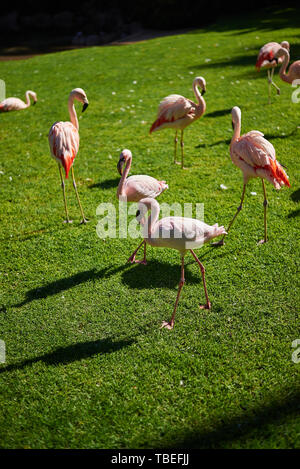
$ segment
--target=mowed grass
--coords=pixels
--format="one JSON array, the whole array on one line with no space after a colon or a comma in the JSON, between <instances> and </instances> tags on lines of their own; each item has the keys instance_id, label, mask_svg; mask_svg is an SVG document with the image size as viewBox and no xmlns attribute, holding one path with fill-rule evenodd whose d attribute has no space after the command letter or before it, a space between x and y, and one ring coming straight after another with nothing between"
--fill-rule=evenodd
<instances>
[{"instance_id":1,"label":"mowed grass","mask_svg":"<svg viewBox=\"0 0 300 469\"><path fill-rule=\"evenodd\" d=\"M292 61L300 57L299 10L260 13L260 17L229 18L207 29L123 46L93 47L1 63L1 77L6 83L6 95L23 97L26 89L37 91L38 103L27 110L0 115L1 259L0 339L6 344L6 362L0 365L0 447L10 448L299 448L299 364L292 361L292 342L299 337L299 188L300 104L291 103L292 87L280 81L277 71L274 79L281 89L281 97L272 90L272 104L268 106L266 72L253 69L259 48L268 41L290 41ZM186 258L186 277L173 332L160 328L161 322L171 317L180 276L180 259L178 251L148 248L148 266L125 263L140 240L100 238L96 234L98 204L112 202L118 211L116 192L119 179L116 167L120 151L127 147L133 152L132 174L148 174L167 181L170 188L158 199L162 203L203 203L205 222L228 225L240 201L243 174L230 162L229 143L232 135L230 109L236 104L242 109L242 133L260 129L275 147L279 161L286 166L292 187L277 191L267 182L269 243L257 246L257 241L263 237L263 196L260 179L249 181L245 205L223 247L216 249L207 244L197 252L205 267L208 291L213 308L209 311L198 309L205 299L199 268L189 254ZM68 120L67 99L72 88L83 87L91 104L83 115L78 107L81 143L74 167L79 192L89 225L80 225L80 214L70 179L67 183L67 197L73 225L63 224L64 208L57 165L50 156L47 137L50 126L57 120ZM199 75L207 79L206 114L185 131L186 171L172 163L174 131L166 130L148 135L161 98L175 92L193 99L192 80Z\"/></svg>"}]
</instances>

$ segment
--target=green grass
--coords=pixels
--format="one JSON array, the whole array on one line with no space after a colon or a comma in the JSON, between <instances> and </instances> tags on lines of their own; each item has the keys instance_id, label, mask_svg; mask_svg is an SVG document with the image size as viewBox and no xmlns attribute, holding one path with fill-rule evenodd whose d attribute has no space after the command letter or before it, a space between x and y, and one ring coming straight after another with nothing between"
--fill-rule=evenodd
<instances>
[{"instance_id":1,"label":"green grass","mask_svg":"<svg viewBox=\"0 0 300 469\"><path fill-rule=\"evenodd\" d=\"M6 81L7 96L23 96L27 88L37 91L39 102L28 110L0 115L1 259L0 337L6 344L6 363L0 365L0 447L5 448L290 448L299 447L299 364L292 362L292 341L300 338L299 323L299 186L300 104L291 103L292 88L274 76L281 89L281 97L272 92L272 104L268 106L266 72L256 73L254 66L258 50L265 42L289 40L294 61L300 53L299 11L284 11L255 17L229 19L205 29L124 46L95 47L39 56L28 60L1 62L1 78ZM258 247L257 241L263 237L263 196L259 178L249 182L244 207L223 248L214 249L207 245L197 252L206 269L207 287L212 306L211 312L197 308L205 300L200 273L192 257L187 255L186 278L173 331L160 330L160 323L171 316L180 275L180 259L177 251L148 248L148 266L126 264L138 240L98 239L96 209L101 202L113 202L117 208L116 190L119 178L116 169L120 150L130 148L133 154L132 174L148 174L167 181L170 189L160 197L160 202L204 202L206 223L228 224L239 203L242 187L242 172L231 163L228 146L232 134L230 111L235 104L242 109L242 132L260 129L275 147L279 161L286 166L292 187L278 192L267 183L269 242ZM47 135L52 122L68 119L67 100L71 88L84 87L91 105L79 120L81 144L74 168L81 200L90 224L79 226L80 214L70 180L66 187L72 225L63 225L64 209L57 166L49 153ZM148 135L161 98L173 92L192 98L192 80L199 74L207 80L206 115L185 131L186 172L172 164L174 134L171 129Z\"/></svg>"}]
</instances>

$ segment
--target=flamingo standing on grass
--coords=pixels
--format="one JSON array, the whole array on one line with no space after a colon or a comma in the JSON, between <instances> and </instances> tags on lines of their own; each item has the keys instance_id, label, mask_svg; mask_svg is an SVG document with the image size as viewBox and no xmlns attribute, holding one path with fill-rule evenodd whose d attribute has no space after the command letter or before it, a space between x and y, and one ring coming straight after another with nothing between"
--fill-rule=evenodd
<instances>
[{"instance_id":1,"label":"flamingo standing on grass","mask_svg":"<svg viewBox=\"0 0 300 469\"><path fill-rule=\"evenodd\" d=\"M223 245L225 236L229 231L235 219L241 210L245 194L246 185L250 178L261 177L264 196L264 239L258 242L261 244L267 242L267 207L268 203L264 181L266 179L278 190L285 185L290 187L288 176L276 158L275 154L275 150L272 144L264 138L263 133L255 130L251 131L244 135L240 136L241 124L241 111L239 107L235 106L232 110L232 122L234 131L230 147L230 154L233 163L242 170L244 179L241 201L239 206L227 229L227 233L223 237L220 242L214 244L217 245Z\"/></svg>"},{"instance_id":2,"label":"flamingo standing on grass","mask_svg":"<svg viewBox=\"0 0 300 469\"><path fill-rule=\"evenodd\" d=\"M275 56L278 60L283 57L283 61L281 67L279 71L279 75L282 80L288 83L292 84L294 80L299 79L300 79L300 60L298 60L292 63L289 68L288 72L286 72L287 67L289 63L290 59L289 51L284 48L280 48L276 53Z\"/></svg>"},{"instance_id":3,"label":"flamingo standing on grass","mask_svg":"<svg viewBox=\"0 0 300 469\"><path fill-rule=\"evenodd\" d=\"M75 88L70 93L68 101L68 106L71 122L55 122L50 129L48 137L51 155L58 163L63 193L66 216L65 223L73 223L69 218L65 192L65 185L61 167L64 167L66 180L68 177L70 169L72 173L73 185L82 216L82 223L86 224L88 220L85 217L80 201L74 175L73 163L79 149L79 126L76 112L74 104L75 99L83 103L82 113L88 106L88 100L86 94L82 88Z\"/></svg>"},{"instance_id":4,"label":"flamingo standing on grass","mask_svg":"<svg viewBox=\"0 0 300 469\"><path fill-rule=\"evenodd\" d=\"M123 197L128 202L137 202L146 197L155 198L157 197L168 188L166 181L159 181L152 177L145 175L136 175L127 177L131 167L132 159L132 154L130 150L125 149L121 152L117 166L118 171L121 176L117 191L117 198L122 200ZM129 258L127 262L146 264L146 244L144 240ZM135 260L136 254L142 245L144 245L144 256L143 261ZM124 163L126 168L123 170Z\"/></svg>"},{"instance_id":5,"label":"flamingo standing on grass","mask_svg":"<svg viewBox=\"0 0 300 469\"><path fill-rule=\"evenodd\" d=\"M33 105L36 104L37 100L37 95L34 91L28 90L27 90L25 94L26 99L26 103L24 102L20 99L15 97L10 97L3 100L0 104L0 112L5 112L25 109L29 107L31 103L30 98L31 96L33 100Z\"/></svg>"},{"instance_id":6,"label":"flamingo standing on grass","mask_svg":"<svg viewBox=\"0 0 300 469\"><path fill-rule=\"evenodd\" d=\"M280 43L275 42L271 42L264 45L260 50L257 58L256 67L258 71L262 68L267 69L268 79L268 101L270 105L271 99L271 84L275 87L279 96L280 92L280 88L274 83L273 78L274 72L277 65L282 62L282 59L277 59L275 56L277 51L282 48L289 50L290 47L288 41L284 41Z\"/></svg>"},{"instance_id":7,"label":"flamingo standing on grass","mask_svg":"<svg viewBox=\"0 0 300 469\"><path fill-rule=\"evenodd\" d=\"M160 209L158 202L154 199L148 198L140 200L136 215L138 222L143 226L143 234L145 242L154 247L160 247L176 249L180 252L181 258L181 274L178 291L172 316L169 322L164 321L161 326L171 330L174 326L176 311L182 288L185 282L184 273L184 257L188 250L189 250L200 267L206 300L206 304L200 306L200 309L211 309L211 305L208 295L205 278L205 269L193 250L200 248L203 244L216 237L226 233L223 226L219 227L218 224L211 226L196 219L181 217L168 217L158 220ZM147 221L145 216L150 209L150 214Z\"/></svg>"},{"instance_id":8,"label":"flamingo standing on grass","mask_svg":"<svg viewBox=\"0 0 300 469\"><path fill-rule=\"evenodd\" d=\"M157 118L150 128L150 133L166 128L175 128L174 153L174 163L177 163L176 158L178 137L177 139L178 130L181 130L181 137L180 141L181 147L181 168L184 168L184 153L183 149L184 145L183 138L183 132L186 127L203 115L206 109L206 104L203 96L206 91L206 80L202 77L196 77L193 82L193 90L198 102L196 103L180 95L174 94L167 96L160 102L158 110ZM198 87L202 89L202 95L198 88Z\"/></svg>"}]
</instances>

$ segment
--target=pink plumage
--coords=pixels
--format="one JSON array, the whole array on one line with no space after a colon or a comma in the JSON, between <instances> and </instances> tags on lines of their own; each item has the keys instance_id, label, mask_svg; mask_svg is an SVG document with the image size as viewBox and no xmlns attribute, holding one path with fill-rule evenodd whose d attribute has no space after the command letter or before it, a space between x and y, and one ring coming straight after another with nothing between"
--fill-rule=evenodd
<instances>
[{"instance_id":1,"label":"pink plumage","mask_svg":"<svg viewBox=\"0 0 300 469\"><path fill-rule=\"evenodd\" d=\"M0 112L4 112L20 110L25 109L29 107L31 103L30 99L30 95L33 99L33 103L34 105L37 101L37 96L35 92L30 90L27 90L25 94L26 99L26 103L21 100L21 99L14 97L10 97L3 100L0 104Z\"/></svg>"},{"instance_id":2,"label":"pink plumage","mask_svg":"<svg viewBox=\"0 0 300 469\"><path fill-rule=\"evenodd\" d=\"M280 48L276 53L275 58L281 59L283 56L283 60L282 65L279 71L279 75L282 80L288 83L292 84L294 80L299 79L300 79L300 60L298 60L292 63L289 67L288 73L286 70L289 63L290 59L289 51L284 48Z\"/></svg>"}]
</instances>

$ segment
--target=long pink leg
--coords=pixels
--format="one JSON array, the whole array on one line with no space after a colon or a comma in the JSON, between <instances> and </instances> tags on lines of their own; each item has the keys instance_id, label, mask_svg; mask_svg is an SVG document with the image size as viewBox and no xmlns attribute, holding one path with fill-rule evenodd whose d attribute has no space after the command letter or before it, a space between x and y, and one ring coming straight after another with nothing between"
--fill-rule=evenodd
<instances>
[{"instance_id":1,"label":"long pink leg","mask_svg":"<svg viewBox=\"0 0 300 469\"><path fill-rule=\"evenodd\" d=\"M185 282L184 273L184 256L182 256L181 271L181 276L179 284L177 296L173 312L171 319L169 322L163 321L161 328L165 327L170 330L173 329L175 320L175 316L178 303L182 288Z\"/></svg>"},{"instance_id":2,"label":"long pink leg","mask_svg":"<svg viewBox=\"0 0 300 469\"><path fill-rule=\"evenodd\" d=\"M127 262L136 263L140 263L145 265L147 264L146 259L146 242L143 240L141 244L138 247L133 253L127 261ZM143 260L135 260L136 255L138 251L141 247L144 243L144 256Z\"/></svg>"},{"instance_id":3,"label":"long pink leg","mask_svg":"<svg viewBox=\"0 0 300 469\"><path fill-rule=\"evenodd\" d=\"M190 250L192 254L199 266L201 271L203 282L204 289L206 298L206 305L200 305L200 309L211 309L211 304L209 300L207 290L205 278L205 269L202 263L201 263L196 255L193 250Z\"/></svg>"}]
</instances>

